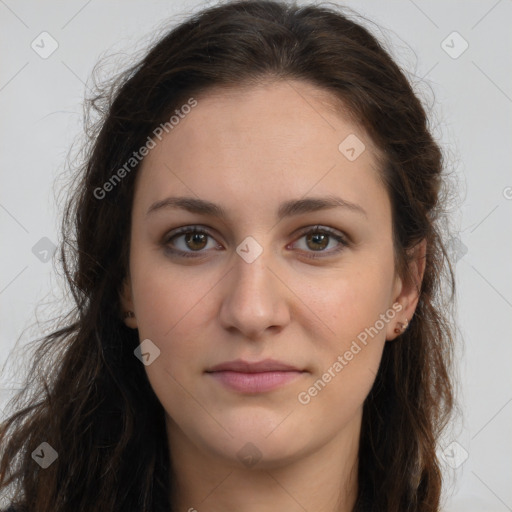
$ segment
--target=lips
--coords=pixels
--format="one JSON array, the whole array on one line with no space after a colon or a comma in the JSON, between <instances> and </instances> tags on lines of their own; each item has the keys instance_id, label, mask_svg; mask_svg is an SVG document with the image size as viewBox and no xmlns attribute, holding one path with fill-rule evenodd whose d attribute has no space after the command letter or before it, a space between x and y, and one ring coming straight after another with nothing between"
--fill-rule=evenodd
<instances>
[{"instance_id":1,"label":"lips","mask_svg":"<svg viewBox=\"0 0 512 512\"><path fill-rule=\"evenodd\" d=\"M291 371L302 371L302 370L292 365L271 359L267 359L256 362L250 362L239 359L222 363L212 367L207 372L229 371L245 373L256 373L265 372L284 371L282 372Z\"/></svg>"},{"instance_id":2,"label":"lips","mask_svg":"<svg viewBox=\"0 0 512 512\"><path fill-rule=\"evenodd\" d=\"M267 359L256 362L249 362L241 360L230 361L216 365L206 371L207 374L220 383L231 390L243 393L261 393L271 391L281 387L301 377L306 372L292 365L271 359Z\"/></svg>"}]
</instances>

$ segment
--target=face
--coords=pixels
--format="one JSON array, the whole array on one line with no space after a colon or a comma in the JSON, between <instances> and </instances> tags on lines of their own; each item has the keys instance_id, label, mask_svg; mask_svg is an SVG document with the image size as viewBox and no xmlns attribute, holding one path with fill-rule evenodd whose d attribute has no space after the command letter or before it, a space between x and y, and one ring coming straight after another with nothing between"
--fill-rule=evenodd
<instances>
[{"instance_id":1,"label":"face","mask_svg":"<svg viewBox=\"0 0 512 512\"><path fill-rule=\"evenodd\" d=\"M251 454L269 468L311 454L331 442L358 439L363 403L373 384L385 342L396 337L394 329L409 316L412 304L394 267L390 200L378 174L374 148L364 132L328 104L329 95L304 82L282 82L245 89L212 92L197 99L198 104L146 155L137 177L133 207L129 272L122 299L123 308L136 314L126 324L139 330L140 341L149 340L150 363L144 367L150 382L165 411L171 446L182 447L234 465Z\"/></svg>"}]
</instances>

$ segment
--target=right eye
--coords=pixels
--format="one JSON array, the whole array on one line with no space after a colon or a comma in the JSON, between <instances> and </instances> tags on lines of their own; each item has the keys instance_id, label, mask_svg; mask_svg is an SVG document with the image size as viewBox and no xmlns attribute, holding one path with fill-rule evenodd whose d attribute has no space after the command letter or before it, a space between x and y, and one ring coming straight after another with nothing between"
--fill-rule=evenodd
<instances>
[{"instance_id":1,"label":"right eye","mask_svg":"<svg viewBox=\"0 0 512 512\"><path fill-rule=\"evenodd\" d=\"M208 242L208 238L213 238L211 234L206 230L197 226L185 226L169 233L165 238L164 244L175 256L192 257L198 257L203 255L205 251L203 249L207 248ZM210 249L219 248L219 243Z\"/></svg>"}]
</instances>

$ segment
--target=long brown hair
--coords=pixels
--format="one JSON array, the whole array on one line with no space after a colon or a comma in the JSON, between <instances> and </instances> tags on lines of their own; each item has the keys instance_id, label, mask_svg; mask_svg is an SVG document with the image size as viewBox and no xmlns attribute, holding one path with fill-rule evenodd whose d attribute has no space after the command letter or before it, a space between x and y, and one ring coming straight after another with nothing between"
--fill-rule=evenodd
<instances>
[{"instance_id":1,"label":"long brown hair","mask_svg":"<svg viewBox=\"0 0 512 512\"><path fill-rule=\"evenodd\" d=\"M0 491L12 489L12 501L24 510L43 512L171 511L169 483L172 479L163 410L134 351L139 343L137 331L127 328L121 319L119 293L128 268L131 214L137 165L99 199L97 192L172 113L189 98L209 89L257 84L269 79L306 81L329 92L342 103L366 131L382 155L380 171L391 200L396 264L400 273L405 276L410 249L427 240L426 266L416 312L401 340L386 344L380 368L364 407L360 446L356 511L403 512L438 511L443 481L435 447L454 407L450 373L453 345L449 318L441 298L446 296L443 282L453 294L453 275L443 246L438 221L443 210L442 191L443 162L441 151L430 133L425 110L402 71L375 37L340 8L296 5L271 1L233 1L202 11L166 33L139 62L97 91L87 105L97 118L88 129L89 141L63 216L60 254L65 275L76 306L63 320L60 328L41 339L23 390L16 398L17 409L0 427ZM44 470L30 456L45 441L59 454L57 460Z\"/></svg>"}]
</instances>

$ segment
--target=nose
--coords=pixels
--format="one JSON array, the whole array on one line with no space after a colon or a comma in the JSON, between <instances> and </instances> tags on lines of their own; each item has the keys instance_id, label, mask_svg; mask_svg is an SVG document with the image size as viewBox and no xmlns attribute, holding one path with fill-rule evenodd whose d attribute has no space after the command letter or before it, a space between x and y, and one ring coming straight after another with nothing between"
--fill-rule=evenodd
<instances>
[{"instance_id":1,"label":"nose","mask_svg":"<svg viewBox=\"0 0 512 512\"><path fill-rule=\"evenodd\" d=\"M279 277L279 272L272 267L277 267L264 252L250 264L236 254L235 258L234 267L227 275L224 284L221 308L219 314L221 323L224 329L233 332L237 331L246 338L254 340L259 338L268 332L281 330L290 322L290 314L287 299L291 293Z\"/></svg>"}]
</instances>

